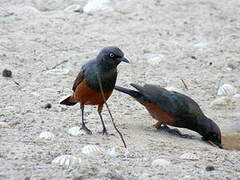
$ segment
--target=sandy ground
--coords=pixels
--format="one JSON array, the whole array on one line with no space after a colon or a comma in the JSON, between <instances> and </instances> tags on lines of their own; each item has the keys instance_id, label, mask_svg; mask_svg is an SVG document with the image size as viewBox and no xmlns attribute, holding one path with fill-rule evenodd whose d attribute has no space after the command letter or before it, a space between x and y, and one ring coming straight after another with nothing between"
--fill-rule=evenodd
<instances>
[{"instance_id":1,"label":"sandy ground","mask_svg":"<svg viewBox=\"0 0 240 180\"><path fill-rule=\"evenodd\" d=\"M196 1L186 0L128 0L114 1L110 4L114 11L107 12L94 12L90 14L84 13L62 11L66 6L74 2L84 6L87 1L63 1L59 4L52 5L47 11L38 11L31 1L1 0L0 11L0 71L6 68L12 70L13 78L0 77L0 92L1 96L0 111L0 120L9 123L10 128L0 128L0 179L137 179L141 180L174 179L240 179L240 153L236 151L221 150L202 142L199 135L181 128L181 132L196 136L192 139L185 139L155 130L152 126L155 122L142 106L127 96L114 91L108 102L116 121L117 125L124 135L130 155L113 158L105 155L90 157L83 156L80 149L87 144L97 144L106 149L122 146L122 142L113 127L106 109L102 112L109 131L115 135L104 136L97 134L102 128L96 109L92 107L86 107L86 119L88 127L93 131L93 135L70 136L67 132L68 128L79 125L81 117L79 106L70 107L60 106L58 101L71 93L72 84L82 64L91 58L95 57L99 50L105 46L117 45L124 51L131 64L122 63L119 67L118 85L128 87L131 82L142 84L149 83L174 87L189 95L199 103L206 115L212 118L221 127L223 134L240 131L240 115L239 106L231 104L218 109L211 107L211 102L215 99L218 86L225 83L232 84L240 91L240 35L240 0L200 0ZM83 162L76 168L65 168L51 163L54 158L65 153L82 158ZM56 137L52 140L45 140L39 139L39 134L43 131L51 131ZM159 158L167 160L171 164L162 166L153 166L152 161ZM192 153L197 157L194 161L180 158L183 153ZM215 170L206 172L206 166L214 166ZM43 108L47 103L51 103L52 108L48 109ZM189 89L185 89L181 80L185 81ZM20 86L13 82L18 82Z\"/></svg>"}]
</instances>

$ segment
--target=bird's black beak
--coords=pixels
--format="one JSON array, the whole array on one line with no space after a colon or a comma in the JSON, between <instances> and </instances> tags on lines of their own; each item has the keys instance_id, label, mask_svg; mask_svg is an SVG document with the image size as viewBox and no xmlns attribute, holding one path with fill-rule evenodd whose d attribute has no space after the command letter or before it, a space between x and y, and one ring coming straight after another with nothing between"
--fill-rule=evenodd
<instances>
[{"instance_id":1,"label":"bird's black beak","mask_svg":"<svg viewBox=\"0 0 240 180\"><path fill-rule=\"evenodd\" d=\"M120 58L117 59L122 62L129 63L129 60L124 57Z\"/></svg>"},{"instance_id":2,"label":"bird's black beak","mask_svg":"<svg viewBox=\"0 0 240 180\"><path fill-rule=\"evenodd\" d=\"M208 141L208 143L214 146L216 146L220 148L221 149L223 149L224 148L222 144L218 142L216 142Z\"/></svg>"}]
</instances>

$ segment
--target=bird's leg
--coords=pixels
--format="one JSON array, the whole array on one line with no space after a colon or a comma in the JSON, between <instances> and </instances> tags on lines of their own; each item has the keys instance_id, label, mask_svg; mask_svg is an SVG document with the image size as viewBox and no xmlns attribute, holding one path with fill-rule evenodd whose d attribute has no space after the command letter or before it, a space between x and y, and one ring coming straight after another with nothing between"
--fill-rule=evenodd
<instances>
[{"instance_id":1,"label":"bird's leg","mask_svg":"<svg viewBox=\"0 0 240 180\"><path fill-rule=\"evenodd\" d=\"M102 124L103 128L102 132L99 133L103 133L101 134L105 135L103 134L107 135L108 133L107 134L107 129L106 128L101 114L103 106L104 105L99 105L98 108L99 117L100 117Z\"/></svg>"},{"instance_id":2,"label":"bird's leg","mask_svg":"<svg viewBox=\"0 0 240 180\"><path fill-rule=\"evenodd\" d=\"M161 129L162 122L160 121L159 121L153 125L156 129Z\"/></svg>"},{"instance_id":3,"label":"bird's leg","mask_svg":"<svg viewBox=\"0 0 240 180\"><path fill-rule=\"evenodd\" d=\"M87 134L91 135L92 134L91 130L86 127L84 120L84 105L81 104L80 106L82 113L82 125L80 129L84 130Z\"/></svg>"}]
</instances>

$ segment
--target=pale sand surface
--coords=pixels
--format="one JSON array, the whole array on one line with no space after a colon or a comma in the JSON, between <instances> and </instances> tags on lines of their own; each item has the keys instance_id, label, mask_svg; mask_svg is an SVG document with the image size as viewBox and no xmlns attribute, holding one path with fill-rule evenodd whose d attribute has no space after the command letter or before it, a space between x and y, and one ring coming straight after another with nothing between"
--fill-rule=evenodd
<instances>
[{"instance_id":1,"label":"pale sand surface","mask_svg":"<svg viewBox=\"0 0 240 180\"><path fill-rule=\"evenodd\" d=\"M96 109L92 107L86 107L86 116L87 126L93 131L93 135L70 136L66 131L71 127L78 126L81 119L79 106L69 107L59 105L59 100L71 93L72 84L82 64L94 57L103 46L117 45L124 51L131 64L122 63L119 67L118 85L128 87L131 82L140 84L149 83L177 88L197 101L207 116L212 118L222 129L223 134L240 131L240 115L239 106L231 103L219 109L211 107L211 102L215 99L218 86L225 83L232 84L240 91L240 0L224 0L220 1L210 0L140 0L124 0L112 2L111 6L114 10L110 12L79 13L62 11L65 7L73 2L78 3L83 6L87 1L63 1L50 11L38 11L29 0L1 0L0 9L0 71L6 68L13 71L13 79L0 77L0 121L6 121L11 128L0 128L0 179L84 179L141 179L145 180L170 179L240 179L240 153L236 151L221 150L204 143L196 133L181 128L181 132L196 136L194 139L183 139L157 130L152 126L155 122L143 107L128 96L115 91L108 102L116 121L118 127L124 135L131 157L123 157L111 158L104 156L88 158L81 154L81 148L86 144L97 144L106 149L123 145L113 126L105 108L103 114L109 132L114 134L107 137L97 134L102 128ZM84 161L78 168L67 169L50 163L56 157L64 154L70 154L81 157ZM50 131L55 135L55 139L51 141L39 140L38 136L43 131ZM156 167L151 166L152 161L159 158L169 161L171 165ZM180 159L181 155L188 152L194 154L199 158L195 161ZM215 166L215 171L206 171L205 168L210 165ZM53 108L47 109L42 107L47 103L51 103ZM189 89L185 89L181 80L185 81ZM19 82L19 87L13 81Z\"/></svg>"}]
</instances>

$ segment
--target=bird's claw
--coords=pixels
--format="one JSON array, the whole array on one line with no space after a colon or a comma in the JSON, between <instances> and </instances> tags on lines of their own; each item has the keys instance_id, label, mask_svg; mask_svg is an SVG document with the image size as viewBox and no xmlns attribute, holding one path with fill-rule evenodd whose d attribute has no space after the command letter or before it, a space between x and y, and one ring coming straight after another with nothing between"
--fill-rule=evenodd
<instances>
[{"instance_id":1,"label":"bird's claw","mask_svg":"<svg viewBox=\"0 0 240 180\"><path fill-rule=\"evenodd\" d=\"M178 136L184 138L192 138L193 136L185 134L183 134L177 129L172 129L165 125L163 126L162 126L159 128L157 129L165 131L173 135Z\"/></svg>"},{"instance_id":2,"label":"bird's claw","mask_svg":"<svg viewBox=\"0 0 240 180\"><path fill-rule=\"evenodd\" d=\"M100 133L100 134L104 135L108 135L108 133L106 129L104 129L98 133Z\"/></svg>"},{"instance_id":3,"label":"bird's claw","mask_svg":"<svg viewBox=\"0 0 240 180\"><path fill-rule=\"evenodd\" d=\"M81 130L83 130L87 133L85 134L92 135L92 131L89 129L84 125L82 125L83 126L79 129Z\"/></svg>"}]
</instances>

